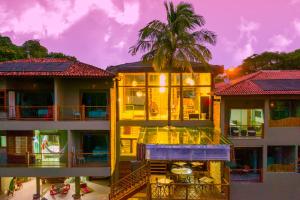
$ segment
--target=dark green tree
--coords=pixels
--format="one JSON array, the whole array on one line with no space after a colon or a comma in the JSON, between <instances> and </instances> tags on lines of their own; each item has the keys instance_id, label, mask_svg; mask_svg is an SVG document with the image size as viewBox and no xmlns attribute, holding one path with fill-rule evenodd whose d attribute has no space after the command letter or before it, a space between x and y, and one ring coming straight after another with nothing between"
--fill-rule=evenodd
<instances>
[{"instance_id":1,"label":"dark green tree","mask_svg":"<svg viewBox=\"0 0 300 200\"><path fill-rule=\"evenodd\" d=\"M38 40L27 40L22 46L23 51L27 54L28 57L35 58L42 58L47 57L48 53L48 51L46 47L42 46Z\"/></svg>"}]
</instances>

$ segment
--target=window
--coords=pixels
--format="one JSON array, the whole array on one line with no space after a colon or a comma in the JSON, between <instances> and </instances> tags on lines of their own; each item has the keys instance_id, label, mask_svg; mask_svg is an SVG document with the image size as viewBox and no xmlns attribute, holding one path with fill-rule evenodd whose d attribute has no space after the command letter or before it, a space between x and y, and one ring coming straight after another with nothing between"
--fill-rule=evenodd
<instances>
[{"instance_id":1,"label":"window","mask_svg":"<svg viewBox=\"0 0 300 200\"><path fill-rule=\"evenodd\" d=\"M119 104L120 118L123 119L145 119L145 114L146 116L145 109L145 101L146 99L145 94L146 96L145 88L137 87L120 87L119 90L119 96L120 96L119 100Z\"/></svg>"},{"instance_id":2,"label":"window","mask_svg":"<svg viewBox=\"0 0 300 200\"><path fill-rule=\"evenodd\" d=\"M233 137L262 137L264 119L263 110L264 109L231 109L230 112L229 131L229 135Z\"/></svg>"},{"instance_id":3,"label":"window","mask_svg":"<svg viewBox=\"0 0 300 200\"><path fill-rule=\"evenodd\" d=\"M3 148L7 146L7 143L6 136L0 136L0 148Z\"/></svg>"},{"instance_id":4,"label":"window","mask_svg":"<svg viewBox=\"0 0 300 200\"><path fill-rule=\"evenodd\" d=\"M180 114L180 88L178 87L172 87L171 92L171 119L174 120L179 120Z\"/></svg>"},{"instance_id":5,"label":"window","mask_svg":"<svg viewBox=\"0 0 300 200\"><path fill-rule=\"evenodd\" d=\"M202 119L200 120L205 120L209 118L209 112L210 98L208 93L210 90L210 88L203 87L184 87L183 90L183 116L184 120L193 120L193 119L197 120Z\"/></svg>"},{"instance_id":6,"label":"window","mask_svg":"<svg viewBox=\"0 0 300 200\"><path fill-rule=\"evenodd\" d=\"M295 147L293 146L268 146L268 150L267 154L268 156L267 161L268 171L271 172L294 172L295 170Z\"/></svg>"},{"instance_id":7,"label":"window","mask_svg":"<svg viewBox=\"0 0 300 200\"><path fill-rule=\"evenodd\" d=\"M300 117L300 100L274 100L270 101L270 116L271 120L278 120L293 117Z\"/></svg>"},{"instance_id":8,"label":"window","mask_svg":"<svg viewBox=\"0 0 300 200\"><path fill-rule=\"evenodd\" d=\"M16 136L15 139L15 153L18 154L23 154L27 152L27 137L25 136Z\"/></svg>"},{"instance_id":9,"label":"window","mask_svg":"<svg viewBox=\"0 0 300 200\"><path fill-rule=\"evenodd\" d=\"M0 112L4 112L6 109L6 96L5 91L0 91Z\"/></svg>"},{"instance_id":10,"label":"window","mask_svg":"<svg viewBox=\"0 0 300 200\"><path fill-rule=\"evenodd\" d=\"M262 148L260 147L236 147L238 148L234 148L234 160L231 164L230 169L231 167L231 180L234 181L256 182L261 182L262 180Z\"/></svg>"},{"instance_id":11,"label":"window","mask_svg":"<svg viewBox=\"0 0 300 200\"><path fill-rule=\"evenodd\" d=\"M145 119L146 114L145 109L146 96L145 81L145 73L122 73L118 76L120 76L119 88L118 92L119 114L120 119L133 120L138 120Z\"/></svg>"},{"instance_id":12,"label":"window","mask_svg":"<svg viewBox=\"0 0 300 200\"><path fill-rule=\"evenodd\" d=\"M149 113L149 119L152 120L167 120L168 118L168 88L166 87L149 87L148 91L149 105L148 103Z\"/></svg>"},{"instance_id":13,"label":"window","mask_svg":"<svg viewBox=\"0 0 300 200\"><path fill-rule=\"evenodd\" d=\"M120 151L121 156L136 156L137 152L137 139L138 139L141 128L141 127L126 126L122 126L120 129L120 137L121 153Z\"/></svg>"},{"instance_id":14,"label":"window","mask_svg":"<svg viewBox=\"0 0 300 200\"><path fill-rule=\"evenodd\" d=\"M84 112L85 118L88 118L93 119L91 118L98 119L107 119L108 113L108 96L106 91L99 92L94 91L96 92L83 92L82 95L81 105L84 106Z\"/></svg>"},{"instance_id":15,"label":"window","mask_svg":"<svg viewBox=\"0 0 300 200\"><path fill-rule=\"evenodd\" d=\"M134 87L139 86L144 86L145 84L145 74L143 73L127 73L125 74L121 73L119 74L120 78L119 86L130 86Z\"/></svg>"}]
</instances>

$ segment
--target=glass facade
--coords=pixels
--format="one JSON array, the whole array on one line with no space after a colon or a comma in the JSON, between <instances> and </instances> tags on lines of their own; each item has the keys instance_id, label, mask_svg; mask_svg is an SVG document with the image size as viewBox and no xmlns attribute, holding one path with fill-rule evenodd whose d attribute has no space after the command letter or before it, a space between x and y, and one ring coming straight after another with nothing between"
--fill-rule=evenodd
<instances>
[{"instance_id":1,"label":"glass facade","mask_svg":"<svg viewBox=\"0 0 300 200\"><path fill-rule=\"evenodd\" d=\"M168 120L168 113L171 113L170 120L206 120L210 119L211 95L211 73L172 73L169 81L169 74L165 73L119 73L120 78L118 91L119 113L120 120ZM168 86L171 81L171 104L168 106L169 91Z\"/></svg>"},{"instance_id":2,"label":"glass facade","mask_svg":"<svg viewBox=\"0 0 300 200\"><path fill-rule=\"evenodd\" d=\"M123 156L136 156L137 152L137 142L141 128L142 127L134 126L122 126L120 129L120 150L121 148L120 155Z\"/></svg>"}]
</instances>

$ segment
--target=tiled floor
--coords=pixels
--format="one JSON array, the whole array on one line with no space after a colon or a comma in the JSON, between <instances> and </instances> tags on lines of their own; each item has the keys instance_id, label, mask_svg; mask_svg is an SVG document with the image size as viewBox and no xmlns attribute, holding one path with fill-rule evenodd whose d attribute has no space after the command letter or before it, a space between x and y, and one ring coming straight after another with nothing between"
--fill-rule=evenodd
<instances>
[{"instance_id":1,"label":"tiled floor","mask_svg":"<svg viewBox=\"0 0 300 200\"><path fill-rule=\"evenodd\" d=\"M88 182L88 187L89 187L94 190L93 191L93 192L86 194L83 195L81 199L84 200L95 200L99 199L104 200L108 200L108 196L110 189L107 185L107 181L97 181L95 182ZM8 197L5 195L0 195L0 200L32 200L33 196L35 192L35 182L34 180L23 184L23 188L19 191L16 191L13 197ZM42 192L43 190L45 194L44 197L45 197L49 200L73 200L72 195L75 193L74 188L74 184L71 184L71 188L67 195L59 195L61 194L52 197L49 192L49 186L47 186L43 185Z\"/></svg>"}]
</instances>

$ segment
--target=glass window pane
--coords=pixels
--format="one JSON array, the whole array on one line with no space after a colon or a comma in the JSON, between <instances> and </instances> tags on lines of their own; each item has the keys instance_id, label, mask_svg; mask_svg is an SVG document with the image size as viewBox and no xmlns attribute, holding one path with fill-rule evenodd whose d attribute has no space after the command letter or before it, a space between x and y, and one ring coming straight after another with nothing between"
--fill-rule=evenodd
<instances>
[{"instance_id":1,"label":"glass window pane","mask_svg":"<svg viewBox=\"0 0 300 200\"><path fill-rule=\"evenodd\" d=\"M180 84L180 74L178 73L172 73L171 76L171 82L172 86L179 86Z\"/></svg>"},{"instance_id":2,"label":"glass window pane","mask_svg":"<svg viewBox=\"0 0 300 200\"><path fill-rule=\"evenodd\" d=\"M6 147L7 145L6 136L0 136L0 147Z\"/></svg>"},{"instance_id":3,"label":"glass window pane","mask_svg":"<svg viewBox=\"0 0 300 200\"><path fill-rule=\"evenodd\" d=\"M149 73L148 76L148 84L151 86L167 86L168 84L168 74L166 73Z\"/></svg>"},{"instance_id":4,"label":"glass window pane","mask_svg":"<svg viewBox=\"0 0 300 200\"><path fill-rule=\"evenodd\" d=\"M119 103L119 107L120 119L135 119L133 120L140 119L145 119L145 88L141 88L135 87L136 88L126 87L127 88L120 87L119 90L119 100L118 98Z\"/></svg>"},{"instance_id":5,"label":"glass window pane","mask_svg":"<svg viewBox=\"0 0 300 200\"><path fill-rule=\"evenodd\" d=\"M205 120L209 118L209 116L210 96L208 94L209 88L193 87L187 87L183 88L183 114L184 120Z\"/></svg>"},{"instance_id":6,"label":"glass window pane","mask_svg":"<svg viewBox=\"0 0 300 200\"><path fill-rule=\"evenodd\" d=\"M168 88L166 87L157 87L153 88L149 88L148 92L149 104L149 108L148 106L149 112L149 119L152 120L167 120L168 118L168 99Z\"/></svg>"},{"instance_id":7,"label":"glass window pane","mask_svg":"<svg viewBox=\"0 0 300 200\"><path fill-rule=\"evenodd\" d=\"M183 82L183 86L193 86L197 84L197 81L196 80L198 76L197 74L192 75L191 73L183 73L182 76Z\"/></svg>"},{"instance_id":8,"label":"glass window pane","mask_svg":"<svg viewBox=\"0 0 300 200\"><path fill-rule=\"evenodd\" d=\"M141 86L145 85L145 73L121 73L120 75L119 73L120 80L119 85L122 86L133 86L133 87L137 86Z\"/></svg>"},{"instance_id":9,"label":"glass window pane","mask_svg":"<svg viewBox=\"0 0 300 200\"><path fill-rule=\"evenodd\" d=\"M267 155L268 155L267 162L267 166L268 166L267 170L273 172L294 172L295 170L295 147L293 146L268 146L268 150Z\"/></svg>"},{"instance_id":10,"label":"glass window pane","mask_svg":"<svg viewBox=\"0 0 300 200\"><path fill-rule=\"evenodd\" d=\"M229 131L229 135L232 136L236 137L241 136L246 136L261 137L262 135L263 130L264 118L263 109L232 109L230 110Z\"/></svg>"},{"instance_id":11,"label":"glass window pane","mask_svg":"<svg viewBox=\"0 0 300 200\"><path fill-rule=\"evenodd\" d=\"M171 92L171 119L174 120L179 120L180 110L180 88L178 87L172 87Z\"/></svg>"},{"instance_id":12,"label":"glass window pane","mask_svg":"<svg viewBox=\"0 0 300 200\"><path fill-rule=\"evenodd\" d=\"M121 156L136 156L137 150L137 139L138 139L141 127L126 126L122 126L120 129L120 135L121 139L120 143L121 147Z\"/></svg>"},{"instance_id":13,"label":"glass window pane","mask_svg":"<svg viewBox=\"0 0 300 200\"><path fill-rule=\"evenodd\" d=\"M199 85L204 85L208 86L206 85L211 85L211 74L209 73L200 73L199 76Z\"/></svg>"}]
</instances>

